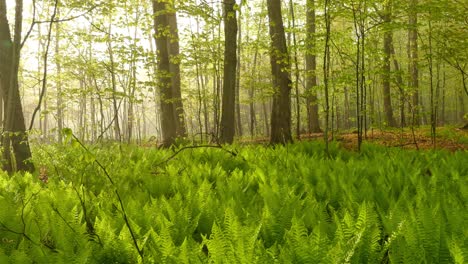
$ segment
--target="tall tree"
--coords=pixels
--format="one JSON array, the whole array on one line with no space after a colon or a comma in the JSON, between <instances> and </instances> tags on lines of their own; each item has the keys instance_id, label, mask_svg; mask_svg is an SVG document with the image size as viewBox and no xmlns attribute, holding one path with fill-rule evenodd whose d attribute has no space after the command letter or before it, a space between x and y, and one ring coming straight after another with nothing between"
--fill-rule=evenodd
<instances>
[{"instance_id":1,"label":"tall tree","mask_svg":"<svg viewBox=\"0 0 468 264\"><path fill-rule=\"evenodd\" d=\"M318 104L318 100L317 95L314 89L317 85L316 68L315 41L315 34L316 30L315 21L315 0L307 0L306 12L307 20L306 28L307 26L306 41L306 82L307 104L308 126L309 133L321 132L319 121Z\"/></svg>"},{"instance_id":2,"label":"tall tree","mask_svg":"<svg viewBox=\"0 0 468 264\"><path fill-rule=\"evenodd\" d=\"M290 61L287 48L281 9L281 0L267 0L267 4L269 21L269 27L271 42L270 59L272 71L273 87L273 100L271 122L271 131L270 142L274 144L279 143L286 143L292 141L291 128L291 100L290 95L292 82L290 76Z\"/></svg>"},{"instance_id":3,"label":"tall tree","mask_svg":"<svg viewBox=\"0 0 468 264\"><path fill-rule=\"evenodd\" d=\"M3 158L5 163L3 167L7 172L22 171L34 171L33 164L27 160L31 158L31 153L27 137L19 90L18 78L21 44L23 0L16 0L14 34L14 40L11 37L10 29L7 17L7 8L5 0L0 0L0 85L1 91L5 104L5 119L2 142L3 146Z\"/></svg>"},{"instance_id":4,"label":"tall tree","mask_svg":"<svg viewBox=\"0 0 468 264\"><path fill-rule=\"evenodd\" d=\"M226 0L224 3L224 26L225 40L224 63L224 76L223 85L222 106L221 129L221 137L220 139L222 143L232 143L233 141L235 130L235 98L237 58L237 25L236 12L234 8L235 6L235 0Z\"/></svg>"},{"instance_id":5,"label":"tall tree","mask_svg":"<svg viewBox=\"0 0 468 264\"><path fill-rule=\"evenodd\" d=\"M292 43L294 46L293 50L294 78L295 103L296 113L296 134L298 138L300 138L301 130L301 104L299 88L299 67L297 51L297 46L298 48L297 42L296 33L294 29L296 28L296 21L294 8L294 4L292 0L289 1L289 6L291 18L290 20L292 28Z\"/></svg>"},{"instance_id":6,"label":"tall tree","mask_svg":"<svg viewBox=\"0 0 468 264\"><path fill-rule=\"evenodd\" d=\"M179 39L177 19L177 16L174 4L171 0L167 15L170 31L170 36L168 37L168 41L170 69L172 90L174 99L174 103L175 111L174 110L175 118L176 132L178 137L183 137L187 135L186 129L183 102L181 98L181 80L180 76Z\"/></svg>"},{"instance_id":7,"label":"tall tree","mask_svg":"<svg viewBox=\"0 0 468 264\"><path fill-rule=\"evenodd\" d=\"M408 43L408 47L409 67L410 77L409 86L412 90L412 107L413 121L413 125L420 125L420 117L419 94L419 80L418 57L418 39L417 16L417 10L418 0L410 0L409 13L409 22Z\"/></svg>"},{"instance_id":8,"label":"tall tree","mask_svg":"<svg viewBox=\"0 0 468 264\"><path fill-rule=\"evenodd\" d=\"M175 118L175 110L173 97L172 80L170 72L169 39L170 26L168 16L168 4L163 0L153 0L154 24L158 69L157 76L158 74L158 87L160 91L161 119L162 141L163 146L168 147L174 144L177 135Z\"/></svg>"},{"instance_id":9,"label":"tall tree","mask_svg":"<svg viewBox=\"0 0 468 264\"><path fill-rule=\"evenodd\" d=\"M396 127L396 122L393 115L393 109L391 101L391 81L391 61L393 37L393 33L390 25L392 21L392 2L391 0L386 3L383 19L384 24L386 27L384 30L384 57L382 73L383 93L383 103L386 120L388 126L392 127Z\"/></svg>"},{"instance_id":10,"label":"tall tree","mask_svg":"<svg viewBox=\"0 0 468 264\"><path fill-rule=\"evenodd\" d=\"M242 137L243 133L242 122L241 117L240 94L240 89L241 67L241 62L242 40L242 16L241 5L239 5L237 9L239 14L238 15L238 32L237 36L238 38L237 43L237 47L236 76L235 99L235 110L236 134L240 137ZM242 0L241 3L242 5Z\"/></svg>"},{"instance_id":11,"label":"tall tree","mask_svg":"<svg viewBox=\"0 0 468 264\"><path fill-rule=\"evenodd\" d=\"M365 124L366 116L366 78L365 49L367 17L367 1L358 1L358 3L353 2L352 7L354 28L356 39L355 81L356 87L356 120L358 131L358 150L360 151L363 139L363 133L366 128Z\"/></svg>"},{"instance_id":12,"label":"tall tree","mask_svg":"<svg viewBox=\"0 0 468 264\"><path fill-rule=\"evenodd\" d=\"M114 48L112 42L113 42L112 31L112 25L113 23L111 19L109 22L109 31L107 41L107 45L110 63L108 70L111 77L112 94L113 114L114 134L115 140L121 141L122 137L121 129L120 125L119 112L120 105L117 101L117 87L116 64L114 56Z\"/></svg>"},{"instance_id":13,"label":"tall tree","mask_svg":"<svg viewBox=\"0 0 468 264\"><path fill-rule=\"evenodd\" d=\"M55 53L56 73L57 77L56 86L56 91L57 95L56 102L56 109L57 131L57 139L59 143L62 143L62 139L61 132L64 126L63 115L64 117L63 110L63 99L62 84L61 75L62 67L59 54L60 54L60 42L61 32L60 23L56 23L56 34ZM58 8L57 10L57 18L60 14Z\"/></svg>"},{"instance_id":14,"label":"tall tree","mask_svg":"<svg viewBox=\"0 0 468 264\"><path fill-rule=\"evenodd\" d=\"M329 155L329 147L328 138L330 114L329 93L329 86L330 64L330 43L331 23L331 19L329 7L329 0L325 0L324 5L324 15L326 32L325 37L325 43L323 61L323 78L324 82L325 102L325 129L324 134L325 146L326 154ZM332 119L333 121L333 116Z\"/></svg>"}]
</instances>

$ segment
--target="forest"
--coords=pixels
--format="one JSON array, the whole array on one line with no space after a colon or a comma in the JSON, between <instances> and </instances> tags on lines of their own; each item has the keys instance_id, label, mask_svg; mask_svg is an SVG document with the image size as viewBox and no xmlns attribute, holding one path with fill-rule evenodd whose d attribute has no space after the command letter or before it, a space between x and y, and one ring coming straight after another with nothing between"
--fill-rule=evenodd
<instances>
[{"instance_id":1,"label":"forest","mask_svg":"<svg viewBox=\"0 0 468 264\"><path fill-rule=\"evenodd\" d=\"M0 0L0 263L468 263L468 234L466 230L468 191L468 3L463 0L222 0Z\"/></svg>"}]
</instances>

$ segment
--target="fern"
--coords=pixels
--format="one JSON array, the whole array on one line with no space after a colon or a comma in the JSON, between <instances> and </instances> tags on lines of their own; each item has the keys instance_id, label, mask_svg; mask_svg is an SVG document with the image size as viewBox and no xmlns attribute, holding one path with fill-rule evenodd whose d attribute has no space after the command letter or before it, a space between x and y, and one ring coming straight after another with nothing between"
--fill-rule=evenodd
<instances>
[{"instance_id":1,"label":"fern","mask_svg":"<svg viewBox=\"0 0 468 264\"><path fill-rule=\"evenodd\" d=\"M49 182L45 184L32 174L8 176L0 171L0 263L160 263L463 263L467 262L466 200L467 186L466 181L468 157L462 153L420 152L384 149L366 144L361 155L336 148L331 159L326 159L319 150L321 143L305 142L272 149L260 146L232 147L237 149L239 157L233 157L217 149L195 149L180 153L175 159L163 165L156 165L172 154L170 150L142 149L133 146L115 145L89 146L94 155L82 157L83 151L72 146L43 146L35 150L35 163L49 168ZM128 220L134 230L137 244L145 251L142 259L134 249L133 242L111 188L91 161L98 158L113 175L127 212Z\"/></svg>"}]
</instances>

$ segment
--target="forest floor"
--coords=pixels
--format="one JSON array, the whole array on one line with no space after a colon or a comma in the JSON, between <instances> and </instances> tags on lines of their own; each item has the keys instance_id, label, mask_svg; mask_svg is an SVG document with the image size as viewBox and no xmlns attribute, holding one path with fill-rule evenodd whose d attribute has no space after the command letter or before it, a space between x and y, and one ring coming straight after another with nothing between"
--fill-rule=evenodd
<instances>
[{"instance_id":1,"label":"forest floor","mask_svg":"<svg viewBox=\"0 0 468 264\"><path fill-rule=\"evenodd\" d=\"M407 149L430 149L434 148L431 137L430 130L426 128L415 129L414 135L411 129L397 130L388 130L372 129L367 131L367 135L364 136L364 140L374 143L390 147L399 147ZM437 129L439 133L436 137L435 149L445 149L451 151L464 150L468 150L468 131L451 127L445 127ZM356 149L358 137L357 133L342 133L337 136L336 139L341 142L345 148L352 149Z\"/></svg>"},{"instance_id":2,"label":"forest floor","mask_svg":"<svg viewBox=\"0 0 468 264\"><path fill-rule=\"evenodd\" d=\"M423 149L425 150L433 148L431 137L430 128L428 127L423 127L419 128L415 128L414 133L410 128L400 129L388 129L384 130L373 128L374 129L369 129L365 135L363 135L363 141L391 147L400 147L406 149ZM454 127L438 127L436 133L436 149L444 149L449 151L468 150L468 130ZM328 137L332 140L333 139L341 143L344 148L352 150L356 150L358 137L357 131L345 131L341 132L336 132ZM300 140L321 140L323 137L323 133L314 133L310 134L301 134ZM269 138L258 138L256 139L247 139L239 141L242 143L267 143Z\"/></svg>"}]
</instances>

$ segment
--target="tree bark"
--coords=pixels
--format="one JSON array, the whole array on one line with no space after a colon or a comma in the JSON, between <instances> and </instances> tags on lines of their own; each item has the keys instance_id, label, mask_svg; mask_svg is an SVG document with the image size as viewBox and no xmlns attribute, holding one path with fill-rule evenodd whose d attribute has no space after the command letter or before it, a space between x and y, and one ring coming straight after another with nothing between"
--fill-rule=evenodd
<instances>
[{"instance_id":1,"label":"tree bark","mask_svg":"<svg viewBox=\"0 0 468 264\"><path fill-rule=\"evenodd\" d=\"M328 137L329 127L330 106L329 101L329 84L330 62L330 48L329 41L330 43L331 22L331 18L329 12L329 1L325 0L324 7L324 15L326 31L325 40L325 44L323 62L323 78L324 82L325 102L325 129L324 133L325 149L326 154L329 155L329 141ZM333 115L332 118L333 121Z\"/></svg>"},{"instance_id":2,"label":"tree bark","mask_svg":"<svg viewBox=\"0 0 468 264\"><path fill-rule=\"evenodd\" d=\"M306 28L307 26L306 41L306 92L307 96L306 98L308 121L308 127L309 133L316 133L321 131L319 120L318 107L318 100L316 91L314 90L317 85L316 68L315 41L315 34L316 30L315 21L315 0L307 0L307 12L306 10L307 21Z\"/></svg>"},{"instance_id":3,"label":"tree bark","mask_svg":"<svg viewBox=\"0 0 468 264\"><path fill-rule=\"evenodd\" d=\"M241 65L241 59L242 37L242 15L241 10L239 5L238 25L237 44L237 52L236 57L237 55L236 66L236 71L235 102L235 113L236 131L236 135L242 138L243 132L241 116L240 95L240 87Z\"/></svg>"},{"instance_id":4,"label":"tree bark","mask_svg":"<svg viewBox=\"0 0 468 264\"><path fill-rule=\"evenodd\" d=\"M22 24L23 0L16 0L15 19L15 34L12 41L7 16L7 10L5 0L0 0L0 85L2 96L6 105L5 112L5 121L2 140L3 148L3 161L4 159L3 169L11 173L15 171L28 171L32 172L34 168L33 164L28 160L32 157L28 141L19 91L18 77L18 73L20 57Z\"/></svg>"},{"instance_id":5,"label":"tree bark","mask_svg":"<svg viewBox=\"0 0 468 264\"><path fill-rule=\"evenodd\" d=\"M168 39L169 57L172 88L175 111L174 109L175 118L176 132L178 137L183 137L187 136L183 103L181 93L180 61L179 54L180 50L179 43L178 27L177 22L177 17L175 9L172 3L167 15L170 31L170 35Z\"/></svg>"},{"instance_id":6,"label":"tree bark","mask_svg":"<svg viewBox=\"0 0 468 264\"><path fill-rule=\"evenodd\" d=\"M175 110L173 96L172 80L170 72L170 64L169 49L168 45L169 41L168 30L170 27L167 16L168 8L167 4L162 0L153 0L154 23L155 33L155 39L157 51L158 74L158 87L160 91L161 116L162 144L165 147L169 147L174 144L177 134L175 120Z\"/></svg>"},{"instance_id":7,"label":"tree bark","mask_svg":"<svg viewBox=\"0 0 468 264\"><path fill-rule=\"evenodd\" d=\"M233 142L235 130L235 99L236 95L235 90L236 86L237 50L237 26L236 13L234 9L235 1L233 0L226 0L224 3L224 22L225 42L224 65L224 78L223 85L222 106L221 129L221 136L220 141L223 143L227 143L231 144Z\"/></svg>"},{"instance_id":8,"label":"tree bark","mask_svg":"<svg viewBox=\"0 0 468 264\"><path fill-rule=\"evenodd\" d=\"M405 127L406 126L405 107L406 97L406 93L404 87L403 79L400 65L397 60L396 57L394 45L395 44L391 43L391 54L395 71L396 73L396 83L398 87L400 95L400 123L401 127Z\"/></svg>"},{"instance_id":9,"label":"tree bark","mask_svg":"<svg viewBox=\"0 0 468 264\"><path fill-rule=\"evenodd\" d=\"M253 62L251 76L249 94L249 106L250 126L250 134L253 138L255 134L255 128L257 121L256 122L255 105L255 86L256 82L255 82L257 70L258 52L258 47L259 46L255 45L254 57Z\"/></svg>"},{"instance_id":10,"label":"tree bark","mask_svg":"<svg viewBox=\"0 0 468 264\"><path fill-rule=\"evenodd\" d=\"M388 27L391 22L392 11L391 10L392 6L392 1L388 1L383 19L384 21L384 25L387 26L384 33L384 57L382 78L383 88L383 103L386 120L388 126L392 127L396 127L396 122L393 115L393 109L391 101L391 59L393 36L393 32Z\"/></svg>"},{"instance_id":11,"label":"tree bark","mask_svg":"<svg viewBox=\"0 0 468 264\"><path fill-rule=\"evenodd\" d=\"M273 91L274 89L271 123L271 132L270 143L275 144L279 143L284 144L292 141L291 128L291 100L290 95L292 82L290 76L290 62L286 44L285 34L282 17L280 0L267 0L267 4L268 12L271 43L270 59L272 71L273 83Z\"/></svg>"},{"instance_id":12,"label":"tree bark","mask_svg":"<svg viewBox=\"0 0 468 264\"><path fill-rule=\"evenodd\" d=\"M113 112L114 132L114 136L115 140L121 141L122 139L119 116L119 106L117 103L116 92L117 94L117 85L115 68L115 64L113 51L112 40L112 21L110 21L109 26L109 38L107 43L110 62L110 66L108 70L111 76L112 94Z\"/></svg>"},{"instance_id":13,"label":"tree bark","mask_svg":"<svg viewBox=\"0 0 468 264\"><path fill-rule=\"evenodd\" d=\"M62 92L61 69L61 64L59 56L60 52L60 23L56 23L56 33L55 54L56 72L57 76L56 85L56 109L57 131L57 139L60 145L62 142L62 137L61 132L63 129L64 124L63 119L63 97ZM59 17L59 10L57 7L57 17Z\"/></svg>"},{"instance_id":14,"label":"tree bark","mask_svg":"<svg viewBox=\"0 0 468 264\"><path fill-rule=\"evenodd\" d=\"M300 139L301 129L301 117L300 104L299 79L299 67L297 51L297 42L296 33L294 30L296 27L294 4L292 0L289 0L289 6L291 18L292 28L293 29L292 34L292 40L294 47L294 52L293 57L294 61L294 85L296 106L296 134L298 139Z\"/></svg>"},{"instance_id":15,"label":"tree bark","mask_svg":"<svg viewBox=\"0 0 468 264\"><path fill-rule=\"evenodd\" d=\"M410 4L409 15L409 22L408 45L408 55L410 63L409 64L410 79L409 86L412 90L412 103L413 121L413 125L420 125L421 121L420 115L419 94L419 81L418 58L418 42L417 17L417 13L416 8L418 4L418 0L411 0Z\"/></svg>"}]
</instances>

